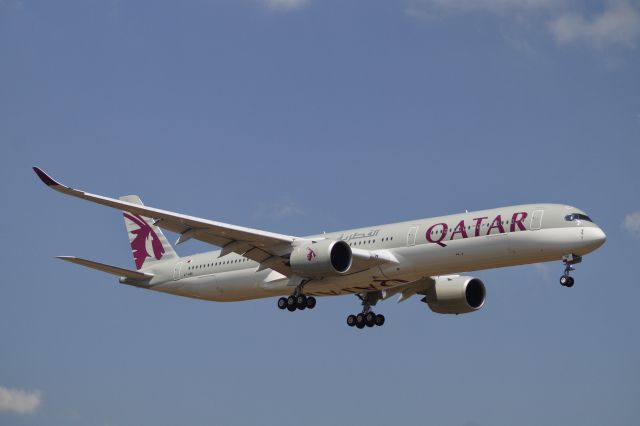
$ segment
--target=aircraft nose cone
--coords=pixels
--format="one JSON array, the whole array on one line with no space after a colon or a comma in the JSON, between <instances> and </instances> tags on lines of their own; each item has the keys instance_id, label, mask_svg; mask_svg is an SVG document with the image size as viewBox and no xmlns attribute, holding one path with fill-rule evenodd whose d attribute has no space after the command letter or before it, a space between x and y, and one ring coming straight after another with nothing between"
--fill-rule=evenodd
<instances>
[{"instance_id":1,"label":"aircraft nose cone","mask_svg":"<svg viewBox=\"0 0 640 426\"><path fill-rule=\"evenodd\" d=\"M592 228L589 237L593 242L596 246L596 248L601 246L602 245L603 245L606 240L606 235L601 228Z\"/></svg>"}]
</instances>

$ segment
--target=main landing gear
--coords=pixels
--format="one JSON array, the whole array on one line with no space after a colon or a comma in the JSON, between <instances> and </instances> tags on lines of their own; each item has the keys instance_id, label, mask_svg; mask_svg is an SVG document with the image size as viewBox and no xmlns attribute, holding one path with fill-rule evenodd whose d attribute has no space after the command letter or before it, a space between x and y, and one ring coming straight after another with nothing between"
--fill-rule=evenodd
<instances>
[{"instance_id":1,"label":"main landing gear","mask_svg":"<svg viewBox=\"0 0 640 426\"><path fill-rule=\"evenodd\" d=\"M288 297L283 297L279 298L277 304L279 309L286 309L292 312L296 310L313 309L316 305L316 298L312 296L308 296L301 294L297 296L292 295Z\"/></svg>"},{"instance_id":2,"label":"main landing gear","mask_svg":"<svg viewBox=\"0 0 640 426\"><path fill-rule=\"evenodd\" d=\"M309 281L303 281L295 288L294 294L288 297L283 297L279 298L277 304L278 308L282 310L286 309L292 312L296 310L313 309L316 305L316 301L315 297L311 296L306 296L303 292L303 287Z\"/></svg>"},{"instance_id":3,"label":"main landing gear","mask_svg":"<svg viewBox=\"0 0 640 426\"><path fill-rule=\"evenodd\" d=\"M366 327L381 326L385 324L385 319L384 315L380 314L376 314L372 311L367 312L363 312L356 315L352 314L347 317L347 325L351 327L355 326L359 329Z\"/></svg>"},{"instance_id":4,"label":"main landing gear","mask_svg":"<svg viewBox=\"0 0 640 426\"><path fill-rule=\"evenodd\" d=\"M382 297L381 292L370 292L363 295L356 295L362 302L363 309L361 313L357 314L352 314L347 317L347 324L350 328L354 326L359 329L363 329L365 327L382 326L385 322L385 317L380 314L376 314L371 310L371 306L374 306Z\"/></svg>"},{"instance_id":5,"label":"main landing gear","mask_svg":"<svg viewBox=\"0 0 640 426\"><path fill-rule=\"evenodd\" d=\"M574 278L570 276L570 272L575 270L574 265L582 262L582 257L576 255L571 254L563 256L562 260L565 266L564 272L559 281L562 286L568 287L572 287L574 284Z\"/></svg>"}]
</instances>

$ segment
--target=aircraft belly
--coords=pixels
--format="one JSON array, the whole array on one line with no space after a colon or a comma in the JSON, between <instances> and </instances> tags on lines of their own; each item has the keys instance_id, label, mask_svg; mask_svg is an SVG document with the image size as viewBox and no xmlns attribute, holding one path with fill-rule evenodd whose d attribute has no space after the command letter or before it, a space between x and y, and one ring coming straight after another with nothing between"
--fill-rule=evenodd
<instances>
[{"instance_id":1,"label":"aircraft belly","mask_svg":"<svg viewBox=\"0 0 640 426\"><path fill-rule=\"evenodd\" d=\"M519 233L512 236L512 243L513 249L519 257L536 257L547 255L558 257L571 251L580 250L580 228L566 228L544 229Z\"/></svg>"},{"instance_id":2,"label":"aircraft belly","mask_svg":"<svg viewBox=\"0 0 640 426\"><path fill-rule=\"evenodd\" d=\"M236 301L253 299L272 296L276 294L260 286L268 272L257 273L252 269L243 269L245 270L231 271L208 275L191 277L152 288L155 290L183 296L201 299L217 301Z\"/></svg>"},{"instance_id":3,"label":"aircraft belly","mask_svg":"<svg viewBox=\"0 0 640 426\"><path fill-rule=\"evenodd\" d=\"M510 236L507 234L495 234L495 235L473 238L465 240L452 241L449 245L448 261L442 263L448 268L454 267L455 271L482 269L484 265L508 262L513 256L510 244ZM450 273L454 271L447 271L446 273Z\"/></svg>"},{"instance_id":4,"label":"aircraft belly","mask_svg":"<svg viewBox=\"0 0 640 426\"><path fill-rule=\"evenodd\" d=\"M484 269L483 265L499 262L508 262L513 256L510 246L508 234L501 234L484 237L447 241L444 247L437 244L424 244L413 247L404 253L402 259L404 270L394 271L392 264L386 268L386 276L405 279L410 278L417 279L427 276L442 275L479 269Z\"/></svg>"},{"instance_id":5,"label":"aircraft belly","mask_svg":"<svg viewBox=\"0 0 640 426\"><path fill-rule=\"evenodd\" d=\"M397 277L390 278L382 274L378 267L368 270L353 274L338 277L334 277L311 281L305 287L305 293L316 296L328 296L346 294L355 294L386 289L409 282L418 277L407 277L403 278Z\"/></svg>"}]
</instances>

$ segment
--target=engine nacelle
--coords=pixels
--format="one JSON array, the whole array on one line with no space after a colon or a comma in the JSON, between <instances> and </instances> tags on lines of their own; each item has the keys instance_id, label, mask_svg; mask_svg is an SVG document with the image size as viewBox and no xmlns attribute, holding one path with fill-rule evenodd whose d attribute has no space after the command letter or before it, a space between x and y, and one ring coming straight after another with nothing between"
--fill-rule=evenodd
<instances>
[{"instance_id":1,"label":"engine nacelle","mask_svg":"<svg viewBox=\"0 0 640 426\"><path fill-rule=\"evenodd\" d=\"M435 285L430 287L422 301L428 304L429 308L434 312L444 314L458 314L469 313L480 309L484 305L486 292L483 282L477 278L465 276L460 276L456 277L439 277L435 278Z\"/></svg>"},{"instance_id":2,"label":"engine nacelle","mask_svg":"<svg viewBox=\"0 0 640 426\"><path fill-rule=\"evenodd\" d=\"M336 276L348 272L352 264L352 253L350 245L344 241L328 240L321 240L316 242L311 242L295 247L290 256L290 264L293 271L296 275L306 278L321 278L329 276Z\"/></svg>"}]
</instances>

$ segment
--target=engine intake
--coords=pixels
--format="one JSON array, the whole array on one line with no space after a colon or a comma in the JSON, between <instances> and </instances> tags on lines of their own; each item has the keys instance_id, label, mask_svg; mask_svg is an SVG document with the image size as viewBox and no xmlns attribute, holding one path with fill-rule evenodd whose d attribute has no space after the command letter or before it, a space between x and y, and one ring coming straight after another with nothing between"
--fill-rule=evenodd
<instances>
[{"instance_id":1,"label":"engine intake","mask_svg":"<svg viewBox=\"0 0 640 426\"><path fill-rule=\"evenodd\" d=\"M350 245L344 241L328 240L320 240L320 241L308 243L295 247L290 257L290 262L293 272L301 277L318 279L328 276L336 276L348 272L352 264L352 254Z\"/></svg>"},{"instance_id":2,"label":"engine intake","mask_svg":"<svg viewBox=\"0 0 640 426\"><path fill-rule=\"evenodd\" d=\"M482 281L477 278L465 276L460 276L456 277L441 277L435 278L435 285L428 289L425 297L421 300L428 304L429 308L434 312L444 314L458 314L469 313L480 309L484 305L486 293L485 287Z\"/></svg>"}]
</instances>

